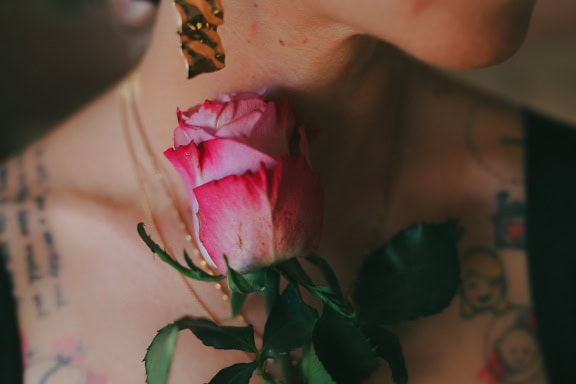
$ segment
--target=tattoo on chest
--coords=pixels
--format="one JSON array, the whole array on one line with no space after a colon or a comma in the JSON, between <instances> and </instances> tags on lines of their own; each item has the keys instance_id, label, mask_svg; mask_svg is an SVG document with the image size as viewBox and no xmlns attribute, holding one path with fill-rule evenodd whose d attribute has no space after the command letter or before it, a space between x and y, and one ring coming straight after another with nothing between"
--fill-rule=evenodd
<instances>
[{"instance_id":1,"label":"tattoo on chest","mask_svg":"<svg viewBox=\"0 0 576 384\"><path fill-rule=\"evenodd\" d=\"M461 254L461 264L462 284L460 290L460 314L464 320L482 316L490 322L484 332L484 344L481 349L485 364L478 371L476 377L478 382L490 384L546 384L543 366L535 336L535 321L528 303L515 302L509 295L509 278L502 256L505 251L509 257L526 257L523 253L525 242L524 217L524 204L519 201L512 201L507 190L496 194L496 211L492 217L492 222L494 229L493 244L471 247Z\"/></svg>"},{"instance_id":2,"label":"tattoo on chest","mask_svg":"<svg viewBox=\"0 0 576 384\"><path fill-rule=\"evenodd\" d=\"M10 276L17 305L31 305L39 318L45 318L66 305L65 294L60 279L61 259L54 236L49 225L46 202L49 197L49 174L44 163L44 153L40 148L20 156L0 167L0 255L4 265Z\"/></svg>"},{"instance_id":3,"label":"tattoo on chest","mask_svg":"<svg viewBox=\"0 0 576 384\"><path fill-rule=\"evenodd\" d=\"M29 346L25 337L22 337L22 344L23 358L25 370L26 382L42 384L59 384L63 383L78 384L106 384L109 382L107 377L90 368L86 361L89 356L89 349L78 339L71 337L57 339L52 345L51 350L44 350L34 349Z\"/></svg>"}]
</instances>

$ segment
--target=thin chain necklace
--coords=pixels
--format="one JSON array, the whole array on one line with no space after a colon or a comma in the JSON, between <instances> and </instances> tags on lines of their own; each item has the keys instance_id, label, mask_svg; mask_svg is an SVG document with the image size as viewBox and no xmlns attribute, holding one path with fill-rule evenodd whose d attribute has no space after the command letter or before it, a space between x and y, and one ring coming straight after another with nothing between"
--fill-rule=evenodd
<instances>
[{"instance_id":1,"label":"thin chain necklace","mask_svg":"<svg viewBox=\"0 0 576 384\"><path fill-rule=\"evenodd\" d=\"M135 99L135 74L130 74L120 87L119 98L123 129L128 150L138 180L141 204L148 222L152 229L159 237L161 246L163 246L169 254L174 255L161 230L159 222L153 211L150 201L150 195L145 189L146 171L137 157L136 150L130 131L129 116L131 116L147 156L152 166L154 175L159 182L159 186L167 198L174 217L185 234L184 239L193 247L192 256L200 260L201 265L210 275L216 272L201 257L189 226L175 203L174 193L169 186L157 158L153 155L153 151L145 132L144 126ZM208 317L217 324L222 324L222 320L216 315L202 299L191 284L183 275L179 274L187 289ZM222 284L216 282L215 287L221 292L223 301L229 301L229 293ZM243 314L239 314L237 318L247 324Z\"/></svg>"}]
</instances>

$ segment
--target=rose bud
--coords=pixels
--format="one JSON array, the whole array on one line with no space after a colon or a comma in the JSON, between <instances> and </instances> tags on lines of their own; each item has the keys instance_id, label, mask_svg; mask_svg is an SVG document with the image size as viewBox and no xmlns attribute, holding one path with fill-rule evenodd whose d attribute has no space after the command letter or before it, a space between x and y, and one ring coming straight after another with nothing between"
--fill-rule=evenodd
<instances>
[{"instance_id":1,"label":"rose bud","mask_svg":"<svg viewBox=\"0 0 576 384\"><path fill-rule=\"evenodd\" d=\"M264 95L253 93L243 93L234 95L225 95L184 111L177 111L179 124L174 133L174 147L165 151L165 155L178 171L184 181L193 213L194 235L200 251L207 262L222 273L226 272L226 256L232 269L243 273L259 269L290 258L309 255L317 249L321 237L323 203L322 190L318 174L312 170L308 162L307 141L304 131L295 129L294 117L287 102L280 103L264 100Z\"/></svg>"}]
</instances>

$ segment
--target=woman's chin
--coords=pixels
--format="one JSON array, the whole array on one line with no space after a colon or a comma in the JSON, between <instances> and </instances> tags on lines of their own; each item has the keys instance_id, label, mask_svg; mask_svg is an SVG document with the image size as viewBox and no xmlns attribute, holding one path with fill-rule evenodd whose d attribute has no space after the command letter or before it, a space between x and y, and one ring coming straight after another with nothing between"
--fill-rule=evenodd
<instances>
[{"instance_id":1,"label":"woman's chin","mask_svg":"<svg viewBox=\"0 0 576 384\"><path fill-rule=\"evenodd\" d=\"M449 44L444 48L437 47L435 50L423 49L408 50L409 54L426 63L447 69L462 70L466 70L477 69L487 67L501 63L505 61L515 54L521 46L524 39L524 33L511 39L470 39L459 44Z\"/></svg>"},{"instance_id":2,"label":"woman's chin","mask_svg":"<svg viewBox=\"0 0 576 384\"><path fill-rule=\"evenodd\" d=\"M523 6L511 7L507 11L486 16L477 20L462 18L445 17L445 23L430 23L427 36L420 36L419 40L413 39L407 42L406 51L420 59L431 64L450 69L477 69L501 63L511 57L521 46L525 39L528 30L532 9L529 2Z\"/></svg>"}]
</instances>

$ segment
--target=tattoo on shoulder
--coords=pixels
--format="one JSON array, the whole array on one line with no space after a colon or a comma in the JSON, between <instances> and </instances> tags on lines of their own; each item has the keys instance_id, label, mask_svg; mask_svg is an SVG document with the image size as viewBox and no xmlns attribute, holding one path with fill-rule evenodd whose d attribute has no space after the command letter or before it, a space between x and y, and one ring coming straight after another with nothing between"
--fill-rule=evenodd
<instances>
[{"instance_id":1,"label":"tattoo on shoulder","mask_svg":"<svg viewBox=\"0 0 576 384\"><path fill-rule=\"evenodd\" d=\"M484 352L485 364L477 373L477 378L484 382L498 384L545 384L546 380L543 365L535 335L535 321L531 312L528 308L517 307L504 315L494 317L486 333L485 338Z\"/></svg>"},{"instance_id":2,"label":"tattoo on shoulder","mask_svg":"<svg viewBox=\"0 0 576 384\"><path fill-rule=\"evenodd\" d=\"M467 249L461 256L461 267L462 283L460 289L460 314L465 320L478 316L487 316L490 322L485 332L483 350L484 366L477 371L476 379L487 384L546 384L546 379L535 335L535 321L531 310L526 303L513 303L508 294L508 279L501 253L513 250L523 250L525 245L524 204L520 201L511 200L509 192L503 191L496 195L497 208L492 220L494 231L494 243L490 246L478 246Z\"/></svg>"},{"instance_id":3,"label":"tattoo on shoulder","mask_svg":"<svg viewBox=\"0 0 576 384\"><path fill-rule=\"evenodd\" d=\"M66 306L65 294L60 280L61 258L48 218L47 209L47 201L49 197L49 173L45 164L43 149L36 149L22 154L9 162L0 166L0 260L10 276L18 305L32 305L39 318L45 318L60 308ZM14 280L16 275L21 276L19 281Z\"/></svg>"},{"instance_id":4,"label":"tattoo on shoulder","mask_svg":"<svg viewBox=\"0 0 576 384\"><path fill-rule=\"evenodd\" d=\"M498 248L518 249L522 250L525 246L525 208L523 203L519 201L510 201L509 192L503 191L497 194L497 211L493 216L495 246Z\"/></svg>"},{"instance_id":5,"label":"tattoo on shoulder","mask_svg":"<svg viewBox=\"0 0 576 384\"><path fill-rule=\"evenodd\" d=\"M22 348L26 382L42 384L58 384L62 383L79 384L106 384L109 382L106 376L90 368L86 362L89 351L79 339L71 337L58 339L52 345L52 349L48 351L40 350L31 348L25 337L21 337Z\"/></svg>"},{"instance_id":6,"label":"tattoo on shoulder","mask_svg":"<svg viewBox=\"0 0 576 384\"><path fill-rule=\"evenodd\" d=\"M511 304L508 299L507 294L507 284L505 270L498 253L493 249L486 247L473 247L465 252L461 257L461 276L462 282L460 290L460 312L463 318L470 318L478 314L483 313L501 314L505 313L511 308Z\"/></svg>"},{"instance_id":7,"label":"tattoo on shoulder","mask_svg":"<svg viewBox=\"0 0 576 384\"><path fill-rule=\"evenodd\" d=\"M523 181L522 170L522 164L524 145L523 131L521 126L512 126L496 129L491 129L478 123L478 120L481 116L482 106L475 106L471 112L469 118L464 127L464 137L468 151L482 169L493 178L506 185L521 185ZM503 161L513 161L519 168L517 172L509 170L507 166L501 163Z\"/></svg>"}]
</instances>

